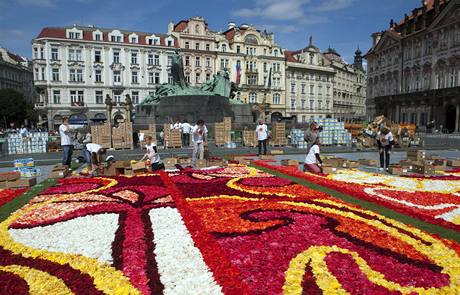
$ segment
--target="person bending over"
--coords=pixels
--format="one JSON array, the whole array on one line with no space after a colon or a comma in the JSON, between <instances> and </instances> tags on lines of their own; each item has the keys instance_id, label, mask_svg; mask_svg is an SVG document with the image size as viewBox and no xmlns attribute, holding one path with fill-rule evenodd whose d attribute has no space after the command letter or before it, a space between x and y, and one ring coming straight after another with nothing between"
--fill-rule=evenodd
<instances>
[{"instance_id":1,"label":"person bending over","mask_svg":"<svg viewBox=\"0 0 460 295\"><path fill-rule=\"evenodd\" d=\"M165 168L164 164L160 162L160 157L158 152L157 147L153 140L152 136L148 136L147 139L147 144L145 145L146 153L142 159L140 160L142 161L146 159L144 158L148 158L150 160L151 166L152 171L164 170Z\"/></svg>"},{"instance_id":2,"label":"person bending over","mask_svg":"<svg viewBox=\"0 0 460 295\"><path fill-rule=\"evenodd\" d=\"M319 147L320 143L318 138L316 138L311 147L307 155L305 160L304 171L306 171L317 174L322 173L322 168L319 166L322 165L322 161L320 155L320 149Z\"/></svg>"}]
</instances>

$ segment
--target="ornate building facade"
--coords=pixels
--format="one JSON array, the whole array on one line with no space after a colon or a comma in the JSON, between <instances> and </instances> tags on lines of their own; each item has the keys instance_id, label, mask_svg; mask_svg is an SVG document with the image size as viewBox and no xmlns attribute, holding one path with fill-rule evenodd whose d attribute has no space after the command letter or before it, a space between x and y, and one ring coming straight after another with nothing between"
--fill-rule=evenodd
<instances>
[{"instance_id":1,"label":"ornate building facade","mask_svg":"<svg viewBox=\"0 0 460 295\"><path fill-rule=\"evenodd\" d=\"M46 122L51 130L61 123L63 115L73 117L80 121L87 121L93 119L106 119L106 113L105 98L108 94L116 103L121 104L125 99L125 95L129 94L135 106L141 101L160 84L170 81L169 72L170 56L178 46L176 38L170 35L128 31L123 30L73 26L58 28L44 28L32 43L32 51L35 86L39 96L36 102L36 108L39 112L39 118L42 123ZM113 114L113 119L121 119L126 117L122 107L115 107Z\"/></svg>"},{"instance_id":2,"label":"ornate building facade","mask_svg":"<svg viewBox=\"0 0 460 295\"><path fill-rule=\"evenodd\" d=\"M216 62L215 45L216 47L216 34L210 30L206 21L201 17L193 17L189 19L180 21L176 24L170 23L168 27L168 33L176 37L178 41L178 45L181 49L183 55L184 73L188 83L191 85L198 85L211 79L213 74L215 74Z\"/></svg>"},{"instance_id":3,"label":"ornate building facade","mask_svg":"<svg viewBox=\"0 0 460 295\"><path fill-rule=\"evenodd\" d=\"M29 61L26 59L3 48L0 48L0 89L12 89L17 91L23 94L26 101L32 103L34 98L33 76Z\"/></svg>"},{"instance_id":4,"label":"ornate building facade","mask_svg":"<svg viewBox=\"0 0 460 295\"><path fill-rule=\"evenodd\" d=\"M251 103L255 105L255 110L261 118L264 118L269 121L278 119L285 115L285 61L282 49L275 41L273 33L262 32L258 30L253 26L243 24L237 27L235 23L229 23L226 31L216 34L216 71L227 70L231 80L241 88L236 97L245 103Z\"/></svg>"},{"instance_id":5,"label":"ornate building facade","mask_svg":"<svg viewBox=\"0 0 460 295\"><path fill-rule=\"evenodd\" d=\"M286 85L287 89L286 112L286 116L295 116L298 122L308 122L314 118L334 117L333 100L333 83L335 72L330 63L323 55L317 47L313 45L311 36L309 45L303 49L295 51L285 51L286 60Z\"/></svg>"},{"instance_id":6,"label":"ornate building facade","mask_svg":"<svg viewBox=\"0 0 460 295\"><path fill-rule=\"evenodd\" d=\"M373 46L366 55L368 62L368 84L367 101L369 118L382 114L397 122L407 122L414 123L420 126L425 126L431 121L436 128L446 129L450 132L460 132L460 0L425 0L422 6L415 9L400 22L396 23L392 20L387 30L373 34Z\"/></svg>"}]
</instances>

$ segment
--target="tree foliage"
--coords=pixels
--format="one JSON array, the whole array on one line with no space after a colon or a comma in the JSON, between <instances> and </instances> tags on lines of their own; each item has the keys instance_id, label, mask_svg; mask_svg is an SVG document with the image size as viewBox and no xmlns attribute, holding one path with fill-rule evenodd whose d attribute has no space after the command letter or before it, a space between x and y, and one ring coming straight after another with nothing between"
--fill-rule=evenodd
<instances>
[{"instance_id":1,"label":"tree foliage","mask_svg":"<svg viewBox=\"0 0 460 295\"><path fill-rule=\"evenodd\" d=\"M33 106L25 101L24 95L12 89L0 89L0 118L2 125L6 123L7 124L14 123L19 125L26 119L32 119L34 115Z\"/></svg>"}]
</instances>

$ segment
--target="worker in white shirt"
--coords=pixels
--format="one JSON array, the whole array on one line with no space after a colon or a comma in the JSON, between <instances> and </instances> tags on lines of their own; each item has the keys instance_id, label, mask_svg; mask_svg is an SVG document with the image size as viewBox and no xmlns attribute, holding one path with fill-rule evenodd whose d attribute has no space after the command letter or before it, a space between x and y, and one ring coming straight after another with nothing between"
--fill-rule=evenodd
<instances>
[{"instance_id":1,"label":"worker in white shirt","mask_svg":"<svg viewBox=\"0 0 460 295\"><path fill-rule=\"evenodd\" d=\"M192 163L194 166L196 162L197 154L198 154L199 159L204 159L204 146L207 146L207 138L208 130L202 119L199 119L194 127L193 126L192 132L194 147L192 155Z\"/></svg>"},{"instance_id":2,"label":"worker in white shirt","mask_svg":"<svg viewBox=\"0 0 460 295\"><path fill-rule=\"evenodd\" d=\"M187 120L183 120L185 121L181 124L182 132L182 136L183 146L189 146L190 144L190 138L191 126L188 122Z\"/></svg>"},{"instance_id":3,"label":"worker in white shirt","mask_svg":"<svg viewBox=\"0 0 460 295\"><path fill-rule=\"evenodd\" d=\"M305 160L304 171L308 171L312 173L317 174L322 173L322 169L320 165L322 165L322 160L320 156L320 147L319 149L320 142L318 137L315 137L314 142L311 143L311 146L308 152Z\"/></svg>"},{"instance_id":4,"label":"worker in white shirt","mask_svg":"<svg viewBox=\"0 0 460 295\"><path fill-rule=\"evenodd\" d=\"M74 146L73 142L74 142L73 136L75 132L74 129L69 126L69 124L68 117L63 117L63 122L59 127L59 132L61 139L61 147L63 152L63 156L62 165L67 166L65 167L70 168L73 151Z\"/></svg>"},{"instance_id":5,"label":"worker in white shirt","mask_svg":"<svg viewBox=\"0 0 460 295\"><path fill-rule=\"evenodd\" d=\"M258 144L258 155L260 156L262 153L262 145L263 147L263 154L266 155L267 153L267 148L268 132L268 128L266 124L261 120L259 120L258 124L255 131L257 136Z\"/></svg>"},{"instance_id":6,"label":"worker in white shirt","mask_svg":"<svg viewBox=\"0 0 460 295\"><path fill-rule=\"evenodd\" d=\"M175 121L177 122L173 125L173 129L176 130L180 130L181 129L181 125L180 121Z\"/></svg>"},{"instance_id":7,"label":"worker in white shirt","mask_svg":"<svg viewBox=\"0 0 460 295\"><path fill-rule=\"evenodd\" d=\"M383 170L388 171L389 166L390 162L390 152L392 148L392 147L395 143L394 140L393 135L389 128L385 126L382 126L376 137L378 147L380 156L380 170L383 171Z\"/></svg>"},{"instance_id":8,"label":"worker in white shirt","mask_svg":"<svg viewBox=\"0 0 460 295\"><path fill-rule=\"evenodd\" d=\"M102 159L103 157L106 153L106 149L101 146L101 145L94 143L88 143L90 144L86 144L86 150L88 154L89 152L89 157L91 160L91 167L90 174L94 173L96 170L101 168L100 166L102 163Z\"/></svg>"},{"instance_id":9,"label":"worker in white shirt","mask_svg":"<svg viewBox=\"0 0 460 295\"><path fill-rule=\"evenodd\" d=\"M150 160L151 166L152 171L164 170L165 168L164 164L160 162L160 157L155 143L153 140L152 136L148 136L147 139L147 143L145 146L146 152L141 161L143 161L147 158Z\"/></svg>"}]
</instances>

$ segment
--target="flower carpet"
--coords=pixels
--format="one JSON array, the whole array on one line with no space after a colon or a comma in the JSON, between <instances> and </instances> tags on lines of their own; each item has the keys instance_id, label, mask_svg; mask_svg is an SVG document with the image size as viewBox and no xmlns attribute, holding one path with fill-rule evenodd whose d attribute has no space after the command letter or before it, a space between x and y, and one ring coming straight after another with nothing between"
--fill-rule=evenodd
<instances>
[{"instance_id":1,"label":"flower carpet","mask_svg":"<svg viewBox=\"0 0 460 295\"><path fill-rule=\"evenodd\" d=\"M2 206L7 203L20 196L28 189L24 189L22 188L20 189L0 189L0 206Z\"/></svg>"},{"instance_id":2,"label":"flower carpet","mask_svg":"<svg viewBox=\"0 0 460 295\"><path fill-rule=\"evenodd\" d=\"M256 164L282 173L300 178L342 192L351 196L382 205L404 214L441 226L460 231L460 177L452 173L443 176L425 177L403 177L365 172L357 170L338 170L338 174L320 175L299 171L297 167L279 166L263 161L256 161Z\"/></svg>"},{"instance_id":3,"label":"flower carpet","mask_svg":"<svg viewBox=\"0 0 460 295\"><path fill-rule=\"evenodd\" d=\"M47 189L0 224L0 294L322 294L458 294L460 290L460 244L437 237L389 218L344 202L326 194L247 166L233 165L229 167L203 171L188 170L131 177L97 178L78 178L61 180L59 185Z\"/></svg>"}]
</instances>

